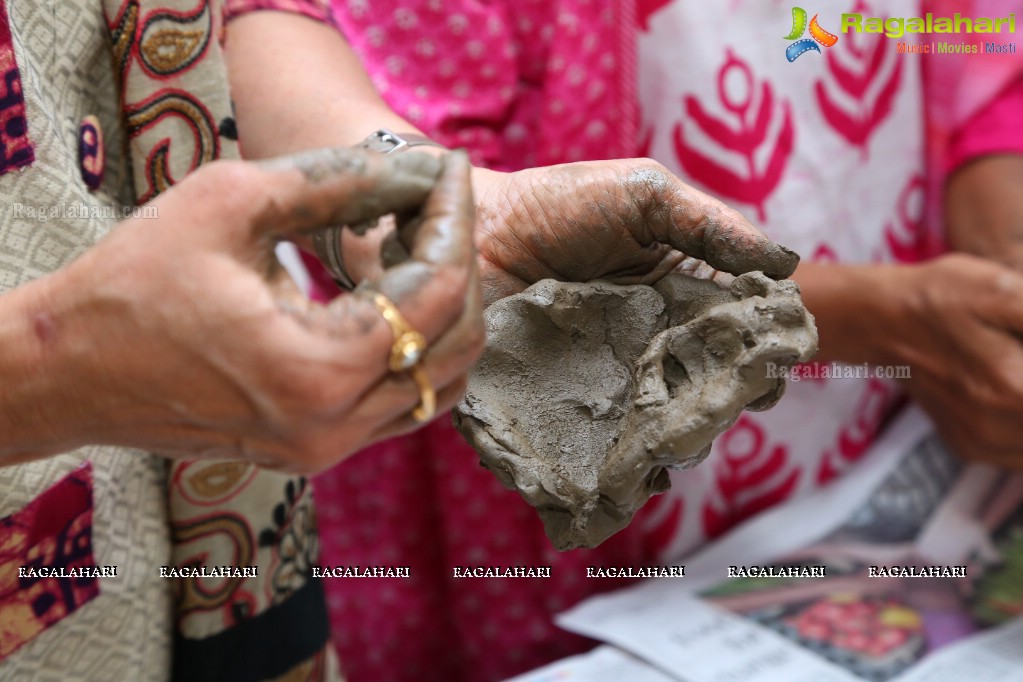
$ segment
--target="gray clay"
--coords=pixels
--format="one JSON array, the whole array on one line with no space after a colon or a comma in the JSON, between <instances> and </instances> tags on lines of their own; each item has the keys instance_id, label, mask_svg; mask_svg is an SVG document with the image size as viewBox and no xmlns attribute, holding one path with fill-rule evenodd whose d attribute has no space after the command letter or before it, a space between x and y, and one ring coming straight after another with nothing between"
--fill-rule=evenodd
<instances>
[{"instance_id":1,"label":"gray clay","mask_svg":"<svg viewBox=\"0 0 1023 682\"><path fill-rule=\"evenodd\" d=\"M812 316L804 309L795 282L772 280L757 271L736 278L729 289L684 275L672 275L653 286L617 286L602 281L582 284L543 280L520 294L497 301L485 311L488 337L487 350L470 375L466 396L455 412L455 424L480 455L482 463L538 510L550 540L559 550L595 546L626 526L649 497L671 487L666 467L690 468L707 457L712 439L732 425L743 409L762 410L774 405L784 392L784 379L768 377L768 362L786 368L811 357L818 345Z\"/></svg>"}]
</instances>

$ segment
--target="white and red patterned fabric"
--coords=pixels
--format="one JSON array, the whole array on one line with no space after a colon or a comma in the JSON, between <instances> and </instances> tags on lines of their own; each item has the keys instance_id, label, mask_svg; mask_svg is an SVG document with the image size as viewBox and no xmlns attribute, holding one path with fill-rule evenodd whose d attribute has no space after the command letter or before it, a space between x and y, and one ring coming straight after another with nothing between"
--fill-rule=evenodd
<instances>
[{"instance_id":1,"label":"white and red patterned fabric","mask_svg":"<svg viewBox=\"0 0 1023 682\"><path fill-rule=\"evenodd\" d=\"M476 162L507 170L586 158L650 155L692 184L739 208L775 239L799 251L808 260L847 263L913 263L928 253L923 81L919 56L897 54L895 42L876 35L842 34L836 45L786 60L792 7L760 0L717 2L542 0L483 2L476 0L332 0L336 21L369 68L374 82L395 110L448 146L467 146ZM373 446L315 481L325 561L338 565L410 564L412 579L327 582L336 645L351 680L478 681L500 679L580 649L585 642L552 626L550 616L580 599L621 584L584 578L586 565L640 565L687 553L772 505L816 489L848 471L863 455L900 399L896 385L880 380L808 380L791 384L779 406L765 413L747 413L717 441L709 460L694 470L672 474L673 490L653 500L630 527L594 551L553 552L533 511L478 465L478 458L443 418L417 434ZM552 565L551 580L454 580L453 565ZM837 32L840 11L884 12L882 3L847 0L822 12L820 25ZM638 53L639 131L632 126L629 78ZM998 88L982 90L989 100Z\"/></svg>"},{"instance_id":2,"label":"white and red patterned fabric","mask_svg":"<svg viewBox=\"0 0 1023 682\"><path fill-rule=\"evenodd\" d=\"M771 237L798 251L804 259L843 263L910 262L921 259L925 209L923 108L920 60L897 54L895 42L877 34L842 34L837 45L787 61L784 36L791 26L790 8L767 2L699 3L674 2L657 11L639 38L644 151L693 184L715 195L747 214ZM719 438L708 461L693 470L673 475L671 496L685 501L686 519L668 550L686 553L761 510L826 483L845 471L865 452L898 394L894 386L881 380L838 380L791 381L780 404L766 413L745 413L731 430ZM876 14L881 8L850 1L846 9ZM828 29L826 12L819 21Z\"/></svg>"}]
</instances>

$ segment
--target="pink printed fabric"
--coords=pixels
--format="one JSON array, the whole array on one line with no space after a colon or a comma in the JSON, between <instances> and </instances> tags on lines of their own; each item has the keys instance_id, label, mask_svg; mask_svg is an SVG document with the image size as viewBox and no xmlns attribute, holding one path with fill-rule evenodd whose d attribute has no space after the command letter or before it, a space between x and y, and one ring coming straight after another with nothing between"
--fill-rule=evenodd
<instances>
[{"instance_id":1,"label":"pink printed fabric","mask_svg":"<svg viewBox=\"0 0 1023 682\"><path fill-rule=\"evenodd\" d=\"M947 175L958 160L950 158L958 152L952 148L956 135L968 127L979 111L996 99L1009 85L1023 76L1023 55L1016 53L986 54L981 57L958 59L932 59L925 62L925 80L927 97L928 177L928 211L930 218L926 244L928 255L936 255L946 250L941 217L943 190ZM924 0L922 8L940 16L952 16L956 11L965 16L1001 17L1013 12L1023 17L1023 2L999 0ZM1019 34L975 34L963 34L962 40L976 44L987 42L1003 43L1016 40Z\"/></svg>"},{"instance_id":2,"label":"pink printed fabric","mask_svg":"<svg viewBox=\"0 0 1023 682\"><path fill-rule=\"evenodd\" d=\"M926 189L940 166L926 165L922 62L897 54L894 42L877 35L843 37L835 47L786 63L783 36L791 27L790 7L774 3L730 2L535 0L484 3L477 0L333 0L335 20L367 66L375 84L392 107L444 145L468 147L475 163L504 170L590 158L649 155L698 188L720 196L809 260L852 263L913 263L927 254ZM652 500L630 527L595 550L560 554L552 550L534 511L477 464L478 458L443 417L415 434L373 446L315 480L324 560L331 565L410 566L410 579L326 580L335 643L350 682L385 680L468 682L500 680L587 647L586 641L556 629L550 616L587 596L622 585L584 577L586 566L645 565L691 552L761 511L824 486L854 468L902 398L891 382L809 379L791 383L781 404L767 413L746 413L719 439L706 463L689 471L672 473L673 490ZM552 566L552 578L544 580L455 579L454 566ZM986 75L988 85L968 91L974 114L1006 84L1007 69ZM847 0L833 11L884 12L879 1ZM957 115L945 129L948 135L970 118ZM954 116L947 108L931 107L930 116Z\"/></svg>"},{"instance_id":3,"label":"pink printed fabric","mask_svg":"<svg viewBox=\"0 0 1023 682\"><path fill-rule=\"evenodd\" d=\"M522 0L518 2L481 2L477 0L334 0L333 8L339 27L368 67L376 87L397 112L447 146L468 148L475 164L506 171L577 160L634 156L636 119L633 9L630 2L595 2L584 0Z\"/></svg>"},{"instance_id":4,"label":"pink printed fabric","mask_svg":"<svg viewBox=\"0 0 1023 682\"><path fill-rule=\"evenodd\" d=\"M1023 154L1023 80L1018 80L1008 86L985 108L976 113L963 127L950 137L947 164L947 168L950 172L963 164L978 157L995 154Z\"/></svg>"},{"instance_id":5,"label":"pink printed fabric","mask_svg":"<svg viewBox=\"0 0 1023 682\"><path fill-rule=\"evenodd\" d=\"M313 481L320 523L323 562L332 566L409 566L410 578L325 580L334 639L348 682L468 682L500 680L590 647L590 642L556 628L551 617L589 595L627 585L626 580L586 578L588 566L633 566L646 564L656 553L658 542L675 531L677 518L655 504L627 530L615 536L596 550L558 553L546 538L536 513L512 491L505 490L491 473L479 466L478 457L443 416L415 434L374 445ZM454 567L552 566L550 579L453 578Z\"/></svg>"}]
</instances>

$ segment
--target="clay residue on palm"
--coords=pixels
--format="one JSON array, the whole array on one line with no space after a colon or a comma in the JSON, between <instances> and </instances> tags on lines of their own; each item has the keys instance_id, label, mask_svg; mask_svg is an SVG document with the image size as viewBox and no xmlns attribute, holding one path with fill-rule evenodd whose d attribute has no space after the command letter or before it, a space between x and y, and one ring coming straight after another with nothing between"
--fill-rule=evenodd
<instances>
[{"instance_id":1,"label":"clay residue on palm","mask_svg":"<svg viewBox=\"0 0 1023 682\"><path fill-rule=\"evenodd\" d=\"M713 438L730 426L744 409L766 409L780 398L785 382L768 372L768 362L782 369L809 358L818 347L812 316L803 308L796 283L775 281L756 271L736 278L729 288L683 275L670 275L654 286L618 286L604 282L568 283L546 280L490 306L486 312L488 342L485 354L471 373L466 397L455 411L455 423L480 455L482 463L538 510L550 539L559 550L595 546L625 526L649 497L670 487L666 467L692 467L706 456Z\"/></svg>"}]
</instances>

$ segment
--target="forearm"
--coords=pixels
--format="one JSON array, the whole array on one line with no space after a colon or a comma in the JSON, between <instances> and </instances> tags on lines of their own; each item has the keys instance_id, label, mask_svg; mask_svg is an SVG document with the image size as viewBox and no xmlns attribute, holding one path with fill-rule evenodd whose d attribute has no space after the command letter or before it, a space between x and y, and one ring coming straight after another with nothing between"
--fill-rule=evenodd
<instances>
[{"instance_id":1,"label":"forearm","mask_svg":"<svg viewBox=\"0 0 1023 682\"><path fill-rule=\"evenodd\" d=\"M334 27L298 15L257 10L229 22L226 55L242 150L247 159L265 158L301 150L327 146L349 146L357 143L382 126L398 132L420 132L392 111L377 93L359 60ZM288 49L267 50L267 44L282 45Z\"/></svg>"},{"instance_id":2,"label":"forearm","mask_svg":"<svg viewBox=\"0 0 1023 682\"><path fill-rule=\"evenodd\" d=\"M1018 269L1023 268L1023 128L1019 125L1023 113L1023 79L1018 79L1003 88L1001 92L965 122L949 141L947 153L949 167L953 169L945 183L945 225L948 244L952 249L997 261Z\"/></svg>"},{"instance_id":3,"label":"forearm","mask_svg":"<svg viewBox=\"0 0 1023 682\"><path fill-rule=\"evenodd\" d=\"M68 373L61 365L61 336L65 333L52 305L57 297L53 275L17 288L0 297L0 345L4 350L0 359L0 467L36 459L80 445L69 435L78 416L73 412L79 408L69 398Z\"/></svg>"},{"instance_id":4,"label":"forearm","mask_svg":"<svg viewBox=\"0 0 1023 682\"><path fill-rule=\"evenodd\" d=\"M809 311L814 315L820 338L819 351L814 359L818 361L835 361L856 364L866 362L879 365L895 362L901 354L898 346L900 340L894 325L906 312L899 307L904 305L900 284L909 266L801 263L792 277L800 286L804 303Z\"/></svg>"},{"instance_id":5,"label":"forearm","mask_svg":"<svg viewBox=\"0 0 1023 682\"><path fill-rule=\"evenodd\" d=\"M1000 154L979 158L958 169L950 178L947 185L945 219L948 243L951 249L995 260L1017 269L1023 269L1023 154Z\"/></svg>"}]
</instances>

